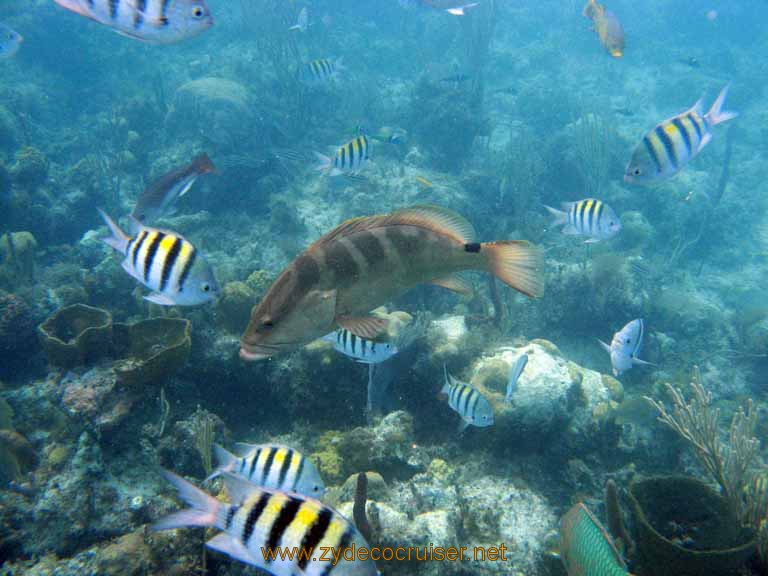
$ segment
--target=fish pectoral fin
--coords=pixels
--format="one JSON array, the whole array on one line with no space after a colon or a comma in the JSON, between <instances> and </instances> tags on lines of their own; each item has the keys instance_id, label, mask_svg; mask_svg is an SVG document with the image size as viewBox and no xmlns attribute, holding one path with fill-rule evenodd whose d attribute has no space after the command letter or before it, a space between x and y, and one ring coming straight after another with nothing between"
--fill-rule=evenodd
<instances>
[{"instance_id":1,"label":"fish pectoral fin","mask_svg":"<svg viewBox=\"0 0 768 576\"><path fill-rule=\"evenodd\" d=\"M369 340L372 340L386 332L388 327L389 322L385 319L370 316L362 317L343 316L337 318L337 322L341 327L346 329L351 333L358 337Z\"/></svg>"},{"instance_id":2,"label":"fish pectoral fin","mask_svg":"<svg viewBox=\"0 0 768 576\"><path fill-rule=\"evenodd\" d=\"M193 179L185 185L182 189L179 194L179 198L184 196L192 187L194 184L196 180L196 179L197 178Z\"/></svg>"},{"instance_id":3,"label":"fish pectoral fin","mask_svg":"<svg viewBox=\"0 0 768 576\"><path fill-rule=\"evenodd\" d=\"M611 349L609 345L602 341L603 340L598 339L598 341L601 346L604 350L610 354L611 353Z\"/></svg>"},{"instance_id":4,"label":"fish pectoral fin","mask_svg":"<svg viewBox=\"0 0 768 576\"><path fill-rule=\"evenodd\" d=\"M432 280L430 283L467 296L472 296L474 293L473 287L470 281L466 278L458 274L450 274L452 275Z\"/></svg>"},{"instance_id":5,"label":"fish pectoral fin","mask_svg":"<svg viewBox=\"0 0 768 576\"><path fill-rule=\"evenodd\" d=\"M601 242L599 238L591 238L584 241L585 244L589 244Z\"/></svg>"},{"instance_id":6,"label":"fish pectoral fin","mask_svg":"<svg viewBox=\"0 0 768 576\"><path fill-rule=\"evenodd\" d=\"M165 295L158 292L154 292L148 296L144 296L144 299L159 305L168 306L172 306L177 305L172 299Z\"/></svg>"},{"instance_id":7,"label":"fish pectoral fin","mask_svg":"<svg viewBox=\"0 0 768 576\"><path fill-rule=\"evenodd\" d=\"M458 435L462 435L470 425L470 422L462 420L458 428Z\"/></svg>"},{"instance_id":8,"label":"fish pectoral fin","mask_svg":"<svg viewBox=\"0 0 768 576\"><path fill-rule=\"evenodd\" d=\"M258 565L258 561L247 549L244 544L226 533L220 533L207 542L206 546L212 549L223 553L242 562L252 565Z\"/></svg>"},{"instance_id":9,"label":"fish pectoral fin","mask_svg":"<svg viewBox=\"0 0 768 576\"><path fill-rule=\"evenodd\" d=\"M247 455L251 452L259 448L262 445L239 442L234 443L235 453L238 457L243 457Z\"/></svg>"}]
</instances>

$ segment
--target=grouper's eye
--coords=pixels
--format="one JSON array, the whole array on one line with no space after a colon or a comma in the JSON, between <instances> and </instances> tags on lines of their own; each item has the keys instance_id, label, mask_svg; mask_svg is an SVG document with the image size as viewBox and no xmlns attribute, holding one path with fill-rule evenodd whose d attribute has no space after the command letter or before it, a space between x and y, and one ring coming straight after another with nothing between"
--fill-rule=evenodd
<instances>
[{"instance_id":1,"label":"grouper's eye","mask_svg":"<svg viewBox=\"0 0 768 576\"><path fill-rule=\"evenodd\" d=\"M273 321L268 319L269 320L264 320L262 323L262 328L266 330L270 330L274 327L274 323Z\"/></svg>"}]
</instances>

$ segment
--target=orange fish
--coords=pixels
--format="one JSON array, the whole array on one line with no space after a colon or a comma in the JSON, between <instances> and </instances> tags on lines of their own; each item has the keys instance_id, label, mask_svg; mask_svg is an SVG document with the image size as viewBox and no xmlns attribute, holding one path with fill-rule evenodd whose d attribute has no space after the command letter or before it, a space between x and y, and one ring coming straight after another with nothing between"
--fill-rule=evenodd
<instances>
[{"instance_id":1,"label":"orange fish","mask_svg":"<svg viewBox=\"0 0 768 576\"><path fill-rule=\"evenodd\" d=\"M593 28L599 37L602 44L612 57L619 58L623 56L625 44L623 27L617 17L614 13L606 9L604 5L599 4L594 0L589 0L583 10L583 15L593 21Z\"/></svg>"},{"instance_id":2,"label":"orange fish","mask_svg":"<svg viewBox=\"0 0 768 576\"><path fill-rule=\"evenodd\" d=\"M462 293L471 293L471 286L456 273L468 270L487 271L522 293L535 297L542 291L540 250L525 241L476 242L473 227L463 217L449 210L434 206L415 206L388 214L357 218L346 221L320 238L286 268L270 288L260 303L253 308L249 324L241 339L240 357L246 360L258 360L300 347L341 327L359 337L371 340L387 331L387 320L369 314L374 309L398 297L419 284L434 284Z\"/></svg>"}]
</instances>

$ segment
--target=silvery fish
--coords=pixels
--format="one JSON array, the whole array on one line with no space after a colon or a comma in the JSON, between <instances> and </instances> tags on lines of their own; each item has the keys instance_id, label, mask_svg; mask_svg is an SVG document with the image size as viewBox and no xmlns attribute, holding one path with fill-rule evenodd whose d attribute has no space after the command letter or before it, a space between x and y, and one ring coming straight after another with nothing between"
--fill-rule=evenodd
<instances>
[{"instance_id":1,"label":"silvery fish","mask_svg":"<svg viewBox=\"0 0 768 576\"><path fill-rule=\"evenodd\" d=\"M581 201L562 203L563 211L547 206L543 206L555 217L552 226L564 225L561 232L566 235L575 235L590 236L584 243L592 243L613 238L621 229L621 222L611 207L597 199L585 199Z\"/></svg>"},{"instance_id":2,"label":"silvery fish","mask_svg":"<svg viewBox=\"0 0 768 576\"><path fill-rule=\"evenodd\" d=\"M328 58L323 58L304 63L300 67L298 73L298 78L301 83L310 86L314 86L336 80L338 76L345 68L343 64L343 58L339 58L335 60Z\"/></svg>"},{"instance_id":3,"label":"silvery fish","mask_svg":"<svg viewBox=\"0 0 768 576\"><path fill-rule=\"evenodd\" d=\"M153 291L151 295L143 297L147 300L160 305L176 305L185 306L202 304L211 301L219 295L219 288L210 266L191 243L177 233L146 227L134 221L135 236L129 238L105 212L98 210L113 235L101 240L125 256L122 267L128 274Z\"/></svg>"},{"instance_id":4,"label":"silvery fish","mask_svg":"<svg viewBox=\"0 0 768 576\"><path fill-rule=\"evenodd\" d=\"M125 36L155 44L171 44L198 35L214 25L212 16L204 0L54 0L57 4L71 11L107 26Z\"/></svg>"},{"instance_id":5,"label":"silvery fish","mask_svg":"<svg viewBox=\"0 0 768 576\"><path fill-rule=\"evenodd\" d=\"M511 402L512 397L517 388L517 383L527 364L528 360L527 354L522 354L510 369L506 391L505 400L507 402Z\"/></svg>"},{"instance_id":6,"label":"silvery fish","mask_svg":"<svg viewBox=\"0 0 768 576\"><path fill-rule=\"evenodd\" d=\"M625 563L608 533L605 529L583 503L577 503L562 517L560 524L560 555L568 576L632 576L628 571Z\"/></svg>"},{"instance_id":7,"label":"silvery fish","mask_svg":"<svg viewBox=\"0 0 768 576\"><path fill-rule=\"evenodd\" d=\"M488 427L494 425L494 414L491 406L487 399L471 385L460 381L452 377L444 365L445 382L440 392L448 396L449 406L461 416L462 422L459 428L459 434L471 425L479 427Z\"/></svg>"},{"instance_id":8,"label":"silvery fish","mask_svg":"<svg viewBox=\"0 0 768 576\"><path fill-rule=\"evenodd\" d=\"M374 340L387 330L388 320L371 316L371 311L393 300L419 284L434 284L465 294L472 289L457 273L468 270L477 270L491 273L513 288L530 296L539 295L543 289L540 251L526 241L476 242L474 229L463 217L449 210L434 206L414 206L388 214L350 219L327 233L291 262L272 285L259 304L252 309L250 321L241 339L240 357L246 360L259 360L298 348L341 327L360 337Z\"/></svg>"},{"instance_id":9,"label":"silvery fish","mask_svg":"<svg viewBox=\"0 0 768 576\"><path fill-rule=\"evenodd\" d=\"M306 32L308 28L309 24L308 19L308 11L306 7L303 7L299 13L297 19L297 24L290 27L289 30L297 30L301 32Z\"/></svg>"},{"instance_id":10,"label":"silvery fish","mask_svg":"<svg viewBox=\"0 0 768 576\"><path fill-rule=\"evenodd\" d=\"M465 15L465 10L472 7L477 6L479 2L470 3L463 0L400 0L400 4L403 6L422 6L446 12L453 15L461 16Z\"/></svg>"},{"instance_id":11,"label":"silvery fish","mask_svg":"<svg viewBox=\"0 0 768 576\"><path fill-rule=\"evenodd\" d=\"M16 55L24 38L15 31L3 23L0 23L0 60L9 59Z\"/></svg>"},{"instance_id":12,"label":"silvery fish","mask_svg":"<svg viewBox=\"0 0 768 576\"><path fill-rule=\"evenodd\" d=\"M200 175L215 172L215 168L207 154L203 153L194 158L189 164L174 169L151 183L142 193L137 200L132 216L139 222L154 221L165 213L170 213L176 200L187 193Z\"/></svg>"},{"instance_id":13,"label":"silvery fish","mask_svg":"<svg viewBox=\"0 0 768 576\"><path fill-rule=\"evenodd\" d=\"M644 332L644 323L642 319L635 319L627 324L618 332L614 334L610 346L601 340L598 340L603 348L610 354L612 368L614 376L618 376L632 368L633 365L653 365L652 363L638 359L641 348Z\"/></svg>"},{"instance_id":14,"label":"silvery fish","mask_svg":"<svg viewBox=\"0 0 768 576\"><path fill-rule=\"evenodd\" d=\"M219 466L205 481L208 481L227 472L234 474L256 485L283 491L294 492L318 498L322 497L325 491L325 486L317 469L312 462L299 452L289 447L277 444L265 444L257 445L238 443L237 447L241 454L240 456L231 453L218 444L214 444L214 450Z\"/></svg>"},{"instance_id":15,"label":"silvery fish","mask_svg":"<svg viewBox=\"0 0 768 576\"><path fill-rule=\"evenodd\" d=\"M322 340L332 343L335 350L361 363L370 364L375 364L383 362L387 360L399 352L395 344L387 342L380 342L359 338L348 330L341 328L323 337Z\"/></svg>"},{"instance_id":16,"label":"silvery fish","mask_svg":"<svg viewBox=\"0 0 768 576\"><path fill-rule=\"evenodd\" d=\"M712 127L739 116L737 112L722 110L729 88L727 84L722 90L708 112L703 115L703 98L696 102L692 108L678 115L663 121L645 135L635 150L626 168L624 178L625 182L641 184L650 183L668 178L676 174L691 160L696 157L712 139Z\"/></svg>"},{"instance_id":17,"label":"silvery fish","mask_svg":"<svg viewBox=\"0 0 768 576\"><path fill-rule=\"evenodd\" d=\"M277 576L379 576L373 560L346 559L341 555L338 562L330 562L326 554L329 549L340 550L352 547L356 550L367 548L367 543L355 526L337 511L315 499L295 493L288 493L256 486L227 472L222 474L231 503L222 502L201 490L186 480L165 470L162 475L174 486L180 496L190 507L167 516L153 525L152 530L156 531L190 527L211 527L222 531L206 543L207 547ZM273 551L308 550L308 555L296 554L288 558L271 558L264 553L268 550Z\"/></svg>"}]
</instances>

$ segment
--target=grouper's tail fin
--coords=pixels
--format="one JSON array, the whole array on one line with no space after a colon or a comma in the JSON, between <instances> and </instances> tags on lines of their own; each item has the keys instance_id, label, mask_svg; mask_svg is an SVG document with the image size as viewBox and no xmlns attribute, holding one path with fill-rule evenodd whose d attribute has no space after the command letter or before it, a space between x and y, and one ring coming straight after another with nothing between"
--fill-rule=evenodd
<instances>
[{"instance_id":1,"label":"grouper's tail fin","mask_svg":"<svg viewBox=\"0 0 768 576\"><path fill-rule=\"evenodd\" d=\"M543 272L543 257L540 249L526 241L501 241L480 244L481 252L485 253L488 271L492 274L511 287L531 297L537 297L542 295L544 289Z\"/></svg>"}]
</instances>

